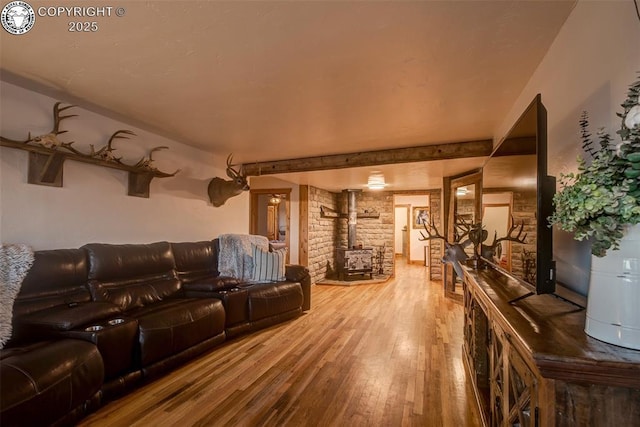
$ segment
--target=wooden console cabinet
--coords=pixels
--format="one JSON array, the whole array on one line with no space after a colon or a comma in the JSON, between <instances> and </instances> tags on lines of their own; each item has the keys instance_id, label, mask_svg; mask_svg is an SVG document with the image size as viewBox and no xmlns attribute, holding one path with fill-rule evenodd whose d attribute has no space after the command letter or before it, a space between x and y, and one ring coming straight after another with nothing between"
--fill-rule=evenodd
<instances>
[{"instance_id":1,"label":"wooden console cabinet","mask_svg":"<svg viewBox=\"0 0 640 427\"><path fill-rule=\"evenodd\" d=\"M526 289L516 281L492 269L466 271L464 281L464 342L463 347L465 367L473 385L483 424L487 426L640 426L640 352L603 343L586 335L584 329L585 311L552 295L535 295L512 304L508 302L526 293Z\"/></svg>"}]
</instances>

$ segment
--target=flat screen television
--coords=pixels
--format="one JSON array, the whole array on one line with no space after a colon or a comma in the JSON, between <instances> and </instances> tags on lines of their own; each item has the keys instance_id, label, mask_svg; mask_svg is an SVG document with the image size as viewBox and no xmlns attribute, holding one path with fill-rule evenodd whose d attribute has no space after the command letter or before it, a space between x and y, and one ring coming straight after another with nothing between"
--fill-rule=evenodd
<instances>
[{"instance_id":1,"label":"flat screen television","mask_svg":"<svg viewBox=\"0 0 640 427\"><path fill-rule=\"evenodd\" d=\"M482 259L491 266L504 272L518 280L531 291L526 295L554 293L556 284L555 264L552 251L552 230L549 226L548 218L552 213L552 201L555 190L555 178L547 175L547 112L538 94L496 148L483 166L483 212L482 219L483 227L487 230L486 249L482 251ZM497 220L489 218L495 213L501 212L502 224L488 224ZM493 209L496 206L503 206L502 210Z\"/></svg>"}]
</instances>

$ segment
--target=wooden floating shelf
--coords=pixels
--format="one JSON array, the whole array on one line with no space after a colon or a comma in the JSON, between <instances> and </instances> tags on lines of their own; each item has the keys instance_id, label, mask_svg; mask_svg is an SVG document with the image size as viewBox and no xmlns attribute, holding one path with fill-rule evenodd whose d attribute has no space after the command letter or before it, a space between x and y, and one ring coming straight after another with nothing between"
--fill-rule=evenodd
<instances>
[{"instance_id":1,"label":"wooden floating shelf","mask_svg":"<svg viewBox=\"0 0 640 427\"><path fill-rule=\"evenodd\" d=\"M22 142L17 142L0 137L0 146L19 149L29 152L28 176L28 183L33 184L57 187L62 187L63 181L63 166L66 159L128 172L128 195L132 196L148 198L150 183L153 178L173 177L176 173L170 174L154 169L134 166L71 152L64 152L59 150Z\"/></svg>"},{"instance_id":2,"label":"wooden floating shelf","mask_svg":"<svg viewBox=\"0 0 640 427\"><path fill-rule=\"evenodd\" d=\"M339 213L325 206L321 206L321 218L348 218L348 214L344 213ZM374 213L364 212L362 213L357 213L357 218L379 218L380 214L376 212Z\"/></svg>"},{"instance_id":3,"label":"wooden floating shelf","mask_svg":"<svg viewBox=\"0 0 640 427\"><path fill-rule=\"evenodd\" d=\"M357 218L379 218L380 214L378 213L358 213L357 216Z\"/></svg>"}]
</instances>

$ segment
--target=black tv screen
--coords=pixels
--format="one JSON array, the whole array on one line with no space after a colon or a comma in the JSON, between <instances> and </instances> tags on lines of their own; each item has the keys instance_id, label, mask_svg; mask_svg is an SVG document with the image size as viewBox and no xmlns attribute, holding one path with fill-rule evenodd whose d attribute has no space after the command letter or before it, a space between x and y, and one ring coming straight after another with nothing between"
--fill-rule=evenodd
<instances>
[{"instance_id":1,"label":"black tv screen","mask_svg":"<svg viewBox=\"0 0 640 427\"><path fill-rule=\"evenodd\" d=\"M539 93L514 125L497 146L483 167L483 203L482 222L488 236L484 243L482 258L491 265L517 279L538 294L555 292L555 268L552 251L552 232L547 219L552 213L552 201L555 190L555 178L547 176L547 132L546 111Z\"/></svg>"}]
</instances>

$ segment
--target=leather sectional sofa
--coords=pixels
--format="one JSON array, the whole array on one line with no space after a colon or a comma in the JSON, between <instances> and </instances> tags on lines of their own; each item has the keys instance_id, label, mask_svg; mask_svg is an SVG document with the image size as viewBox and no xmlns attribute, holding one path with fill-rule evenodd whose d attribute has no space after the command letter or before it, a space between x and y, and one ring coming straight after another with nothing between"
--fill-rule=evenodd
<instances>
[{"instance_id":1,"label":"leather sectional sofa","mask_svg":"<svg viewBox=\"0 0 640 427\"><path fill-rule=\"evenodd\" d=\"M304 266L286 265L286 280L267 283L253 283L219 275L217 268L219 241L175 243L161 242L145 245L88 244L79 249L66 249L35 252L34 264L23 282L13 308L13 335L7 346L0 351L0 426L70 424L98 408L102 402L112 399L174 367L236 336L294 318L310 308L310 275Z\"/></svg>"}]
</instances>

